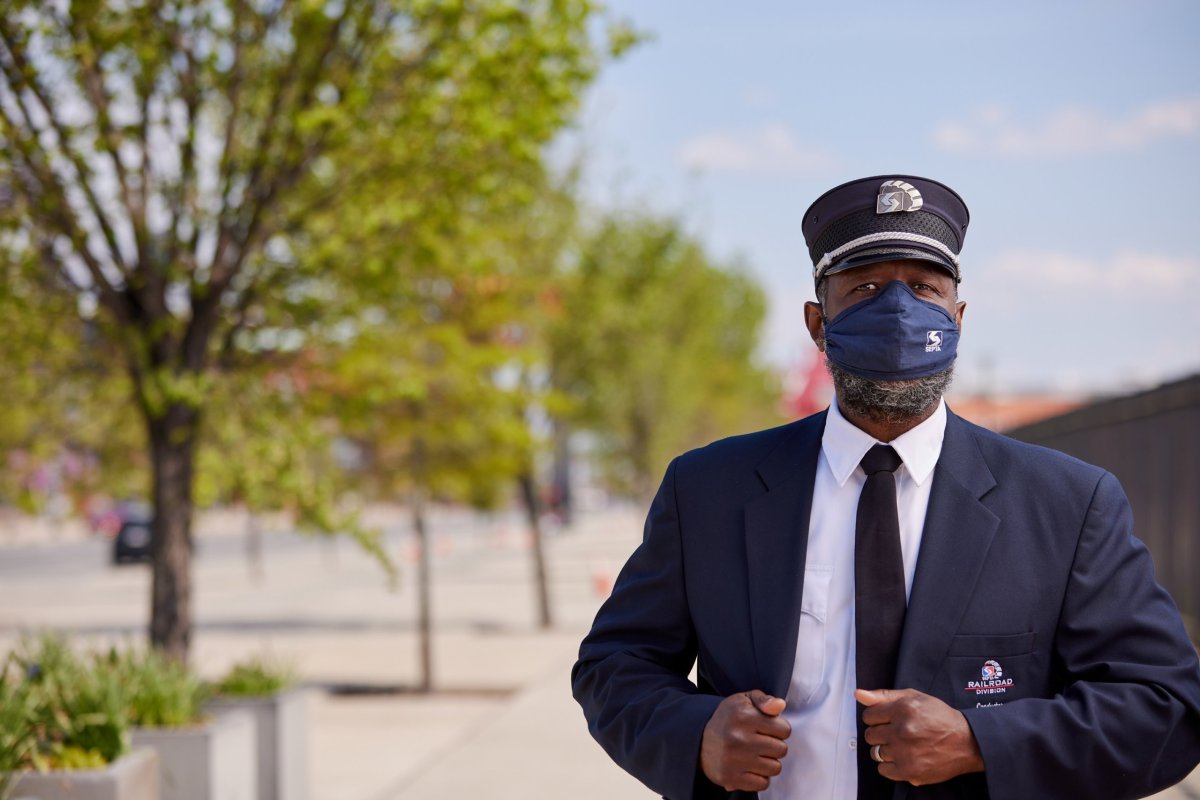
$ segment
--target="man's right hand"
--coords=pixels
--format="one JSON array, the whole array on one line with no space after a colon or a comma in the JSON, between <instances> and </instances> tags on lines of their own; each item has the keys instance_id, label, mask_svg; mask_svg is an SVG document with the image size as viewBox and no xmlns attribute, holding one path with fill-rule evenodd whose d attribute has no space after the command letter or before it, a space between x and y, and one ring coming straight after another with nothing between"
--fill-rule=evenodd
<instances>
[{"instance_id":1,"label":"man's right hand","mask_svg":"<svg viewBox=\"0 0 1200 800\"><path fill-rule=\"evenodd\" d=\"M781 772L781 760L787 753L786 740L791 730L790 724L780 716L785 707L785 701L758 690L728 696L720 703L704 729L700 755L701 768L708 779L728 791L763 791L768 787L770 779Z\"/></svg>"}]
</instances>

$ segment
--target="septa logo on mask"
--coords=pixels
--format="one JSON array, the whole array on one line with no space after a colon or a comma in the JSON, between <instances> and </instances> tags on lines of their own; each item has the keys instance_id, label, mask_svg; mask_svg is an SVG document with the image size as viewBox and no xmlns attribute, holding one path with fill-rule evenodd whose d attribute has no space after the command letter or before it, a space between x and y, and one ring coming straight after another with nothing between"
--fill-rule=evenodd
<instances>
[{"instance_id":1,"label":"septa logo on mask","mask_svg":"<svg viewBox=\"0 0 1200 800\"><path fill-rule=\"evenodd\" d=\"M943 331L927 331L925 352L940 352L943 338Z\"/></svg>"}]
</instances>

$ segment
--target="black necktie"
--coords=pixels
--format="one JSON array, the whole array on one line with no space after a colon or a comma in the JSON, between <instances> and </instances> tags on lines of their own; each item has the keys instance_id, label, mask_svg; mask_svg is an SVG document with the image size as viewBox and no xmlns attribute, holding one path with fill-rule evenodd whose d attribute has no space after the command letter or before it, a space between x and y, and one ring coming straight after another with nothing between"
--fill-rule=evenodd
<instances>
[{"instance_id":1,"label":"black necktie","mask_svg":"<svg viewBox=\"0 0 1200 800\"><path fill-rule=\"evenodd\" d=\"M855 539L856 687L869 690L894 688L895 673L906 608L905 578L900 540L895 478L893 472L903 462L891 446L875 444L863 458L861 464L867 476L858 504ZM859 787L858 800L891 798L895 784L879 775L876 763L869 756L870 747L865 740L860 706L858 717L859 745L857 749Z\"/></svg>"}]
</instances>

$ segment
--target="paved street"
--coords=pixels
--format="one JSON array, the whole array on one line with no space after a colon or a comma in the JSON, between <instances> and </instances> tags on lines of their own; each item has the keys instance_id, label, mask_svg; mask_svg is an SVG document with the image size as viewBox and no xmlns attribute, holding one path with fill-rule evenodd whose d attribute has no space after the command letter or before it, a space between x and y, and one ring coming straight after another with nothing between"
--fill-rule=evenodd
<instances>
[{"instance_id":1,"label":"paved street","mask_svg":"<svg viewBox=\"0 0 1200 800\"><path fill-rule=\"evenodd\" d=\"M291 660L313 689L311 693L312 800L418 800L466 797L505 799L567 796L584 800L639 799L655 796L611 764L589 737L568 685L568 670L604 587L641 535L641 511L631 510L588 516L570 532L548 538L556 622L550 631L537 630L528 541L515 517L482 518L445 510L434 517L435 694L422 696L409 691L417 679L416 595L412 577L413 544L404 519L385 517L388 550L396 555L402 571L400 587L390 591L381 569L349 541L320 541L278 531L264 535L263 575L257 580L247 565L240 525L201 535L195 568L196 604L195 664L211 678L245 655L268 653ZM60 627L93 644L142 640L150 578L145 565L110 567L104 542L69 539L0 546L0 650L9 648L22 628ZM1163 800L1200 800L1200 774L1189 783L1158 796Z\"/></svg>"}]
</instances>

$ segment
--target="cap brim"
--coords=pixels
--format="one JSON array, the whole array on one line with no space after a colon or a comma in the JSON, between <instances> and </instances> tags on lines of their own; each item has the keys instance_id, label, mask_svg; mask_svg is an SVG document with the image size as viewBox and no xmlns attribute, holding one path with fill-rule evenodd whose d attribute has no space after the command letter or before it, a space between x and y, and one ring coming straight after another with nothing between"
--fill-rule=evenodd
<instances>
[{"instance_id":1,"label":"cap brim","mask_svg":"<svg viewBox=\"0 0 1200 800\"><path fill-rule=\"evenodd\" d=\"M916 260L927 261L943 268L957 281L960 277L957 266L943 255L935 251L924 249L907 242L903 244L889 245L872 245L850 253L820 273L817 279L861 266L891 260Z\"/></svg>"}]
</instances>

